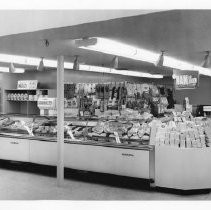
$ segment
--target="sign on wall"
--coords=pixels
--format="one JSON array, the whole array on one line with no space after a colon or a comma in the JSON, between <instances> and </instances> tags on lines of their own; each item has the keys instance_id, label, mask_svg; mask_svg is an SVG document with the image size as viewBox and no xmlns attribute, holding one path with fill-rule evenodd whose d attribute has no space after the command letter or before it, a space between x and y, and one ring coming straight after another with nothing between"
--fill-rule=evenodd
<instances>
[{"instance_id":1,"label":"sign on wall","mask_svg":"<svg viewBox=\"0 0 211 210\"><path fill-rule=\"evenodd\" d=\"M199 75L198 71L181 70L176 70L176 68L173 72L174 84L176 90L187 89L194 89L198 87L199 85Z\"/></svg>"},{"instance_id":2,"label":"sign on wall","mask_svg":"<svg viewBox=\"0 0 211 210\"><path fill-rule=\"evenodd\" d=\"M34 89L32 90L37 89L37 87L38 81L36 80L19 80L17 85L17 89L30 89L28 90Z\"/></svg>"}]
</instances>

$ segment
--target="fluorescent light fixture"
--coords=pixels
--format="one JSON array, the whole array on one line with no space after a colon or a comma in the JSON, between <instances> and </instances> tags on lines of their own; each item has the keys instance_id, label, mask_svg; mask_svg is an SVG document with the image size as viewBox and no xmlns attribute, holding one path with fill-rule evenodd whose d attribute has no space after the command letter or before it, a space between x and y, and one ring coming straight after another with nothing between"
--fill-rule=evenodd
<instances>
[{"instance_id":1,"label":"fluorescent light fixture","mask_svg":"<svg viewBox=\"0 0 211 210\"><path fill-rule=\"evenodd\" d=\"M37 66L39 62L39 58L28 57L22 56L13 55L5 54L0 54L0 62L14 63L19 64L28 65L32 65Z\"/></svg>"},{"instance_id":2,"label":"fluorescent light fixture","mask_svg":"<svg viewBox=\"0 0 211 210\"><path fill-rule=\"evenodd\" d=\"M93 37L97 40L95 44L92 45L84 44L84 46L79 46L79 48L86 49L90 50L118 56L125 57L136 60L151 62L155 63L160 54L156 53L143 49L138 48L119 42L108 39L103 38ZM75 40L76 44L78 40ZM86 42L86 40L83 41Z\"/></svg>"},{"instance_id":3,"label":"fluorescent light fixture","mask_svg":"<svg viewBox=\"0 0 211 210\"><path fill-rule=\"evenodd\" d=\"M142 77L155 78L163 78L163 75L156 75L145 73L140 72L136 71L118 70L110 68L103 67L97 66L86 65L80 64L79 70L95 72L102 73L116 74L130 76ZM11 61L15 63L15 64L28 65L35 67L39 65L40 61L40 58L29 57L12 55L2 54L0 54L0 62L11 63ZM57 68L57 61L55 60L43 59L43 63L45 67L56 68ZM69 62L65 62L64 64L64 68L67 69L73 69L73 63ZM9 72L9 68L7 67L0 67L0 72ZM15 73L23 73L25 70L22 68L15 68Z\"/></svg>"},{"instance_id":4,"label":"fluorescent light fixture","mask_svg":"<svg viewBox=\"0 0 211 210\"><path fill-rule=\"evenodd\" d=\"M0 72L5 73L9 73L9 68L7 67L0 67ZM24 73L25 71L25 69L21 68L15 68L15 72L12 73Z\"/></svg>"},{"instance_id":5,"label":"fluorescent light fixture","mask_svg":"<svg viewBox=\"0 0 211 210\"><path fill-rule=\"evenodd\" d=\"M80 70L85 71L98 72L102 73L115 74L129 76L141 77L152 78L159 79L163 78L163 75L155 74L144 73L142 72L136 71L122 70L118 70L110 68L94 66L84 65L80 65Z\"/></svg>"},{"instance_id":6,"label":"fluorescent light fixture","mask_svg":"<svg viewBox=\"0 0 211 210\"><path fill-rule=\"evenodd\" d=\"M25 69L23 68L15 68L15 72L13 73L24 73L25 71Z\"/></svg>"},{"instance_id":7,"label":"fluorescent light fixture","mask_svg":"<svg viewBox=\"0 0 211 210\"><path fill-rule=\"evenodd\" d=\"M10 73L24 73L25 71L25 69L21 68L15 68L13 63L10 63L9 70Z\"/></svg>"},{"instance_id":8,"label":"fluorescent light fixture","mask_svg":"<svg viewBox=\"0 0 211 210\"><path fill-rule=\"evenodd\" d=\"M145 49L139 48L109 39L97 37L92 37L94 38L89 38L94 40L96 41L89 42L85 39L81 39L82 41L78 47L82 49L83 49L100 52L102 53L129 58L134 60L138 60L155 64L160 55L151 51ZM208 76L211 76L211 70L209 70L205 68L191 64L187 62L183 61L167 56L166 55L163 61L163 66L164 66L175 69L184 70L194 70L199 71L200 74ZM75 39L75 43L79 42Z\"/></svg>"},{"instance_id":9,"label":"fluorescent light fixture","mask_svg":"<svg viewBox=\"0 0 211 210\"><path fill-rule=\"evenodd\" d=\"M9 72L9 68L7 67L0 67L0 72L3 72L8 73Z\"/></svg>"}]
</instances>

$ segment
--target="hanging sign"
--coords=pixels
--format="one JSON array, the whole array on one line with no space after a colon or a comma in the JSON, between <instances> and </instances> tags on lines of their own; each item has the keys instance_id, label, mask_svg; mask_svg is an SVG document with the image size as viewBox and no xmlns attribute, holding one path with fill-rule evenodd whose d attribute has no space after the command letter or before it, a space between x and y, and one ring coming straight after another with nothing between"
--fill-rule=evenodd
<instances>
[{"instance_id":1,"label":"hanging sign","mask_svg":"<svg viewBox=\"0 0 211 210\"><path fill-rule=\"evenodd\" d=\"M176 70L176 68L173 72L174 83L175 87L176 90L187 89L194 89L198 87L199 85L199 75L198 71L181 70Z\"/></svg>"}]
</instances>

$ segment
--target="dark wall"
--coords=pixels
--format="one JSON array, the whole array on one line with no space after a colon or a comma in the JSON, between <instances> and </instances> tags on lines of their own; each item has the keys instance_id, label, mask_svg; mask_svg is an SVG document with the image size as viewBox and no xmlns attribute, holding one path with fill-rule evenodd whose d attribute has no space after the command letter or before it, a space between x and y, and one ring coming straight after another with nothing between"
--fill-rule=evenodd
<instances>
[{"instance_id":1,"label":"dark wall","mask_svg":"<svg viewBox=\"0 0 211 210\"><path fill-rule=\"evenodd\" d=\"M169 83L169 80L165 79L154 79L135 77L131 77L120 75L105 74L93 72L78 71L65 70L64 78L64 82L82 83L85 82L89 83L94 82L98 83L105 82L113 82L124 81L135 82L158 83L160 84ZM17 81L20 80L38 80L41 86L41 88L56 88L56 71L52 70L48 70L44 72L37 72L35 71L27 72L23 74L14 74L4 73L3 76L3 85L5 89L8 88L16 88L17 86Z\"/></svg>"},{"instance_id":2,"label":"dark wall","mask_svg":"<svg viewBox=\"0 0 211 210\"><path fill-rule=\"evenodd\" d=\"M199 86L197 89L187 90L179 90L175 91L175 96L177 103L182 103L185 97L189 97L190 103L196 105L211 105L211 77L201 76L200 77L199 82Z\"/></svg>"},{"instance_id":3,"label":"dark wall","mask_svg":"<svg viewBox=\"0 0 211 210\"><path fill-rule=\"evenodd\" d=\"M119 75L106 74L91 72L82 72L84 71L75 72L70 70L66 70L64 77L64 82L72 82L76 83L83 82L112 82L125 81L147 83L161 84L172 85L173 81L170 76L162 79L155 79L132 77L125 76ZM35 71L31 72L27 72L23 74L14 74L4 73L0 74L1 86L4 89L12 89L17 87L17 80L38 80L42 88L56 89L56 70L48 70L44 72L37 72ZM175 98L178 104L183 102L184 98L188 96L191 104L211 104L211 77L200 76L200 83L198 88L193 90L185 90L175 91Z\"/></svg>"}]
</instances>

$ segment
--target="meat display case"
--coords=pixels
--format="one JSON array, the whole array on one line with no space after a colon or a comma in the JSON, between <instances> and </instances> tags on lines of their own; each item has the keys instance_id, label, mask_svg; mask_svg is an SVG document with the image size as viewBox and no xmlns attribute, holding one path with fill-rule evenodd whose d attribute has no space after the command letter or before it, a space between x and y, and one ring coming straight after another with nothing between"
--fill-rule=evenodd
<instances>
[{"instance_id":1,"label":"meat display case","mask_svg":"<svg viewBox=\"0 0 211 210\"><path fill-rule=\"evenodd\" d=\"M73 140L68 138L63 139L65 143L64 152L64 163L65 167L73 169L97 172L145 179L154 180L154 147L147 145L137 145L121 143L119 144L113 142L92 140L82 141L77 139ZM6 132L4 128L4 132L1 132L0 137L0 159L27 162L52 166L56 166L57 162L57 142L55 136L49 136L45 135L39 136L31 136L26 133L20 133L18 134L10 131ZM25 121L32 120L32 118L20 118ZM19 117L13 117L13 119L19 119ZM91 124L93 124L92 120Z\"/></svg>"},{"instance_id":2,"label":"meat display case","mask_svg":"<svg viewBox=\"0 0 211 210\"><path fill-rule=\"evenodd\" d=\"M202 148L178 148L164 145L162 146L141 144L137 145L104 141L72 139L65 137L64 142L64 166L67 168L118 175L144 179L148 180L152 187L160 187L184 190L207 189L211 189L211 164L209 160L210 159L211 151L210 147ZM55 136L39 135L41 136L31 136L25 132L20 132L13 130L6 132L6 128L0 131L0 159L32 163L45 165L56 166L57 164L57 142ZM13 119L21 119L27 121L32 121L32 118L22 118L13 116ZM95 121L90 121L90 123L84 122L88 125L92 125L96 123ZM151 133L152 138L154 134L152 128ZM84 121L79 121L80 125ZM78 123L77 119L74 123Z\"/></svg>"}]
</instances>

